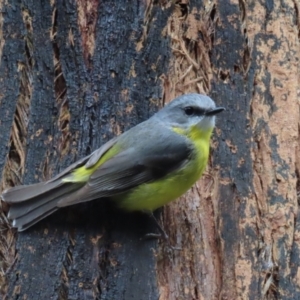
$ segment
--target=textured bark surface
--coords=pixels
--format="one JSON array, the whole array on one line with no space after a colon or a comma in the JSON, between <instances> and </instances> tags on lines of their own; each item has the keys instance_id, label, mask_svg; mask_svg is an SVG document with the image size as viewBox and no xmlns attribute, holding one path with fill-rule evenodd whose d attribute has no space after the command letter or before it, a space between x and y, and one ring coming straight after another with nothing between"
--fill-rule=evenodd
<instances>
[{"instance_id":1,"label":"textured bark surface","mask_svg":"<svg viewBox=\"0 0 300 300\"><path fill-rule=\"evenodd\" d=\"M173 58L170 76L179 80L168 80L174 83L168 90L171 95L195 90L208 92L217 103L226 107L227 111L219 117L212 147L211 166L196 186L180 201L170 204L164 211L164 219L174 243L183 248L182 252L169 260L162 260L159 265L159 285L163 299L294 299L300 298L299 237L299 215L298 208L300 184L299 177L300 172L299 97L299 3L295 1L237 1L190 2L184 19L173 13L168 22L172 28Z\"/></svg>"},{"instance_id":2,"label":"textured bark surface","mask_svg":"<svg viewBox=\"0 0 300 300\"><path fill-rule=\"evenodd\" d=\"M86 155L109 139L149 117L162 105L162 90L159 77L166 72L170 53L168 38L161 35L171 10L158 5L136 2L133 6L113 1L100 2L92 1L11 1L3 6L2 32L4 43L1 60L2 75L1 120L1 167L3 171L3 189L12 184L31 183L47 179L77 159ZM145 217L113 213L102 203L95 202L60 211L26 232L18 235L16 244L17 254L15 262L14 244L9 245L9 237L12 241L12 231L4 231L7 236L2 242L2 254L5 258L6 283L2 284L2 292L10 299L137 299L146 294L149 299L158 298L155 272L154 241L140 241L144 234L155 230Z\"/></svg>"},{"instance_id":3,"label":"textured bark surface","mask_svg":"<svg viewBox=\"0 0 300 300\"><path fill-rule=\"evenodd\" d=\"M12 185L31 183L48 179L77 159L86 155L109 139L152 115L163 103L183 93L190 92L206 93L228 110L218 118L213 140L210 163L201 180L181 199L165 207L161 219L173 245L182 249L169 252L164 243L140 240L143 234L155 229L146 216L122 214L97 201L64 209L25 232L17 234L7 226L6 216L7 207L2 203L0 230L0 287L1 295L9 299L249 299L300 299L300 227L298 207L300 194L299 51L300 22L298 2L293 0L277 1L220 1L138 1L126 4L116 1L1 1L0 28L0 169L2 173L2 189Z\"/></svg>"}]
</instances>

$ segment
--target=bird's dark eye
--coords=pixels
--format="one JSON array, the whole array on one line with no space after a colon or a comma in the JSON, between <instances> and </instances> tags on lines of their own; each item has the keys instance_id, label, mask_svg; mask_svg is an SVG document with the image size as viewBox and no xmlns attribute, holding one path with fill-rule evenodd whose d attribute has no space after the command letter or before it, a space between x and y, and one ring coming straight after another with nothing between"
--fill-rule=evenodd
<instances>
[{"instance_id":1,"label":"bird's dark eye","mask_svg":"<svg viewBox=\"0 0 300 300\"><path fill-rule=\"evenodd\" d=\"M187 116L188 114L190 116L195 114L195 109L192 107L185 107L184 110Z\"/></svg>"}]
</instances>

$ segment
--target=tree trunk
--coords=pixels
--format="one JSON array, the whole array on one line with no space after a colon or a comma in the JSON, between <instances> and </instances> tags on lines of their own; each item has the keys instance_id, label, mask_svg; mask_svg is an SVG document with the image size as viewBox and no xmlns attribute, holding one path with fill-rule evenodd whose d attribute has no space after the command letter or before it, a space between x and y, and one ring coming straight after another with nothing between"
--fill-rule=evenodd
<instances>
[{"instance_id":1,"label":"tree trunk","mask_svg":"<svg viewBox=\"0 0 300 300\"><path fill-rule=\"evenodd\" d=\"M25 232L17 234L8 225L6 218L7 207L2 203L0 249L1 268L0 289L4 299L270 299L300 299L300 231L298 206L300 187L299 90L299 5L297 1L196 1L136 1L128 4L118 1L11 1L1 3L0 32L0 138L0 168L2 172L2 189L15 185L32 183L48 179L75 161L99 147L106 141L149 117L166 102L183 93L191 92L206 93L227 109L218 119L213 139L209 166L202 178L185 196L162 209L161 220L170 238L170 244L180 249L171 251L166 243L140 239L145 234L156 229L144 215L124 214L111 208L104 201L96 201L62 209Z\"/></svg>"}]
</instances>

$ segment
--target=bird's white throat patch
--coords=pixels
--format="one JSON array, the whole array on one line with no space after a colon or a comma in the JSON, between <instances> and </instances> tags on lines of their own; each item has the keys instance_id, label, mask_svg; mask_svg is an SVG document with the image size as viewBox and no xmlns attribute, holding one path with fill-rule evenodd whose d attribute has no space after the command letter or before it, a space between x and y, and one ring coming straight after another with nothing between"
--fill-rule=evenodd
<instances>
[{"instance_id":1,"label":"bird's white throat patch","mask_svg":"<svg viewBox=\"0 0 300 300\"><path fill-rule=\"evenodd\" d=\"M197 127L202 130L204 131L212 129L215 125L215 116L208 116L204 117L198 124Z\"/></svg>"}]
</instances>

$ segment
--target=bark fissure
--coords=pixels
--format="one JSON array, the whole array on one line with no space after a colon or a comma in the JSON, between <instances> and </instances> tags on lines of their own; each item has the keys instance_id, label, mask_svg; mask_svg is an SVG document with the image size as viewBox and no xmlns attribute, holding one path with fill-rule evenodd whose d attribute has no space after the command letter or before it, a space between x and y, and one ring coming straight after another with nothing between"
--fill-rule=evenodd
<instances>
[{"instance_id":1,"label":"bark fissure","mask_svg":"<svg viewBox=\"0 0 300 300\"><path fill-rule=\"evenodd\" d=\"M68 271L73 262L73 254L75 243L73 236L72 238L72 233L68 233L68 238L69 244L66 250L65 256L63 260L60 278L57 295L59 300L68 299L69 291L69 280L71 280L70 275L69 277Z\"/></svg>"},{"instance_id":2,"label":"bark fissure","mask_svg":"<svg viewBox=\"0 0 300 300\"><path fill-rule=\"evenodd\" d=\"M210 199L217 197L218 192L214 189L218 172L212 169L204 175L198 188L191 195L172 204L164 209L163 220L169 226L165 226L172 243L182 249L180 257L158 262L158 267L161 271L158 275L161 294L161 299L171 299L176 298L183 294L188 298L197 299L214 299L218 294L221 284L221 275L217 270L220 265L217 242L213 237L215 233L215 207L209 204ZM175 5L164 32L170 37L173 56L170 62L171 67L167 76L163 77L164 98L167 102L183 92L191 92L208 93L211 87L212 72L212 65L210 60L212 45L214 38L214 25L218 20L215 2L202 4L183 1L177 1ZM181 277L177 276L179 266L185 266L180 270ZM179 223L178 230L171 226L174 223ZM184 212L187 207L192 215L186 215ZM187 241L194 241L195 247ZM212 192L205 184L212 188Z\"/></svg>"},{"instance_id":3,"label":"bark fissure","mask_svg":"<svg viewBox=\"0 0 300 300\"><path fill-rule=\"evenodd\" d=\"M70 118L69 101L66 94L67 90L66 81L62 69L60 60L60 52L59 47L57 41L57 7L53 5L52 20L52 25L51 36L53 47L53 60L55 71L54 85L56 101L57 112L58 116L56 116L57 120L57 124L60 135L59 139L54 143L58 145L56 150L60 157L64 157L70 150L71 136L70 127L69 129Z\"/></svg>"},{"instance_id":4,"label":"bark fissure","mask_svg":"<svg viewBox=\"0 0 300 300\"><path fill-rule=\"evenodd\" d=\"M10 132L10 137L8 153L3 170L2 177L6 179L1 181L1 190L17 185L22 184L25 170L25 165L28 131L27 131L30 114L30 110L29 110L32 92L32 69L34 62L32 56L32 27L30 14L25 8L22 12L22 19L26 32L23 38L24 42L24 55L23 60L16 62L19 81L19 90L13 121ZM5 204L1 205L1 218L4 222L1 222L0 253L1 260L0 289L1 293L7 290L6 273L11 269L16 261L15 236L15 230L11 229L9 222L3 212L7 211L7 207ZM4 46L4 39L1 39L1 45Z\"/></svg>"}]
</instances>

